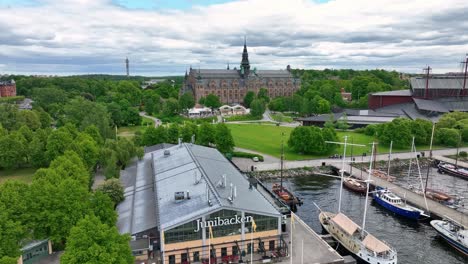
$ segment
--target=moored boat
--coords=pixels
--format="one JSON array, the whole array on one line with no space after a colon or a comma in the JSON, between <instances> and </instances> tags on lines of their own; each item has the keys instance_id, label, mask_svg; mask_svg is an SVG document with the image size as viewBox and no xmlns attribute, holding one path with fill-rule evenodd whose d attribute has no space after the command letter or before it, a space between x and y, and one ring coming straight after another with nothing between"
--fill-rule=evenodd
<instances>
[{"instance_id":1,"label":"moored boat","mask_svg":"<svg viewBox=\"0 0 468 264\"><path fill-rule=\"evenodd\" d=\"M344 179L343 178L343 182L344 186L353 191L356 192L365 194L367 189L366 184L364 184L364 182L356 180L356 179L349 177Z\"/></svg>"},{"instance_id":2,"label":"moored boat","mask_svg":"<svg viewBox=\"0 0 468 264\"><path fill-rule=\"evenodd\" d=\"M297 209L297 205L301 205L303 204L300 198L297 197L289 191L286 187L282 186L281 185L281 184L276 183L272 185L272 190L277 196L279 198L283 201L289 206L290 206L291 210L296 211Z\"/></svg>"},{"instance_id":3,"label":"moored boat","mask_svg":"<svg viewBox=\"0 0 468 264\"><path fill-rule=\"evenodd\" d=\"M409 219L417 220L431 217L420 209L406 204L401 198L393 193L387 189L377 188L373 195L374 199L377 203L385 208L390 211L394 213Z\"/></svg>"},{"instance_id":4,"label":"moored boat","mask_svg":"<svg viewBox=\"0 0 468 264\"><path fill-rule=\"evenodd\" d=\"M320 223L327 232L351 253L367 263L374 264L397 264L397 252L386 243L373 236L364 230L345 215L341 213L335 214L328 212L321 212L319 216Z\"/></svg>"},{"instance_id":5,"label":"moored boat","mask_svg":"<svg viewBox=\"0 0 468 264\"><path fill-rule=\"evenodd\" d=\"M375 177L383 179L389 182L393 182L396 178L393 176L388 175L387 173L379 170L372 170L372 174L371 175ZM365 171L369 173L369 170L367 170Z\"/></svg>"},{"instance_id":6,"label":"moored boat","mask_svg":"<svg viewBox=\"0 0 468 264\"><path fill-rule=\"evenodd\" d=\"M438 171L441 173L447 173L456 176L466 179L468 179L468 170L464 168L453 165L448 163L440 162L438 165Z\"/></svg>"},{"instance_id":7,"label":"moored boat","mask_svg":"<svg viewBox=\"0 0 468 264\"><path fill-rule=\"evenodd\" d=\"M437 231L439 235L443 238L452 246L465 255L468 256L468 230L461 224L451 219L447 218L443 220L432 220L430 223L433 228Z\"/></svg>"}]
</instances>

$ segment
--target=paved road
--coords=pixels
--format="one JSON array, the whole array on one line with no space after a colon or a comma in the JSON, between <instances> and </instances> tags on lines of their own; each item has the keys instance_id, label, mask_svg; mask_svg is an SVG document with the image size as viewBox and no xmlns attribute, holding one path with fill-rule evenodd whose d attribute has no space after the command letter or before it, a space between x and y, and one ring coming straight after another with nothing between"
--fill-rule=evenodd
<instances>
[{"instance_id":1,"label":"paved road","mask_svg":"<svg viewBox=\"0 0 468 264\"><path fill-rule=\"evenodd\" d=\"M316 159L296 161L284 161L284 169L289 169L307 167L312 167L321 166L324 161L326 165L327 164L339 164L343 161L340 159L334 159L324 158L320 159ZM244 164L241 165L240 169L249 168L253 165L257 168L255 169L261 171L276 170L280 169L280 161L269 160L271 161L259 162L255 162L251 161L250 163ZM456 147L451 149L433 150L433 156L443 156L452 155L456 154ZM392 153L392 159L398 158L399 159L409 159L414 156L414 153L408 152L402 153ZM356 156L355 162L369 162L370 157L369 155L366 157ZM388 160L388 154L381 154L376 156L376 161L384 160ZM468 148L460 148L460 151L468 151ZM428 157L429 151L425 151L425 155ZM347 164L351 160L347 158Z\"/></svg>"},{"instance_id":2,"label":"paved road","mask_svg":"<svg viewBox=\"0 0 468 264\"><path fill-rule=\"evenodd\" d=\"M162 125L162 124L161 120L158 119L152 116L145 115L147 114L144 112L139 112L139 115L143 117L149 118L149 119L153 120L153 121L155 125L155 127L160 126L158 125Z\"/></svg>"}]
</instances>

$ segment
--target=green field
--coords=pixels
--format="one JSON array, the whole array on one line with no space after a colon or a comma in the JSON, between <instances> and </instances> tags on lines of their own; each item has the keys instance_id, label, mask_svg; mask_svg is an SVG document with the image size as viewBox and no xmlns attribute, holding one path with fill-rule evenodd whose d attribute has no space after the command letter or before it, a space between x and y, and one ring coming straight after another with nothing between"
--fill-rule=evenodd
<instances>
[{"instance_id":1,"label":"green field","mask_svg":"<svg viewBox=\"0 0 468 264\"><path fill-rule=\"evenodd\" d=\"M289 127L285 127L268 124L228 124L237 147L243 148L255 151L277 157L280 157L281 149L281 135L284 131L285 160L301 160L328 156L335 153L342 154L343 150L342 145L332 153L325 155L303 155L295 153L286 145L290 134L293 128ZM359 156L366 152L369 156L371 148L369 144L374 140L373 137L351 131L342 132L338 132L339 141L344 141L344 136L348 135L348 142L350 143L367 145L367 147L360 147L356 146L352 147L348 146L347 155L350 155L352 150L354 156ZM389 153L389 146L379 145L378 148L378 153ZM410 151L410 145L406 148L402 149L393 148L393 152ZM417 151L429 149L429 146L417 146ZM441 148L435 146L434 149Z\"/></svg>"},{"instance_id":2,"label":"green field","mask_svg":"<svg viewBox=\"0 0 468 264\"><path fill-rule=\"evenodd\" d=\"M32 178L36 170L37 169L31 168L20 168L22 169L6 170L0 170L0 184L1 184L7 180L16 180L28 183L32 182Z\"/></svg>"},{"instance_id":3,"label":"green field","mask_svg":"<svg viewBox=\"0 0 468 264\"><path fill-rule=\"evenodd\" d=\"M275 121L280 122L285 122L289 123L293 122L293 118L289 116L284 115L281 113L278 113L274 114L270 114L271 118Z\"/></svg>"}]
</instances>

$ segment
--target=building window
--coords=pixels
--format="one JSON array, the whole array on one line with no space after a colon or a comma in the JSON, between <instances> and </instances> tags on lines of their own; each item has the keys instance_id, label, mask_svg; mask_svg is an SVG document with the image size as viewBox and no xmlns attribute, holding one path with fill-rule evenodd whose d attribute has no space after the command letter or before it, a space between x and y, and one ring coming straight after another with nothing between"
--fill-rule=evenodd
<instances>
[{"instance_id":1,"label":"building window","mask_svg":"<svg viewBox=\"0 0 468 264\"><path fill-rule=\"evenodd\" d=\"M188 262L188 253L182 253L181 256L181 261L184 262Z\"/></svg>"},{"instance_id":2,"label":"building window","mask_svg":"<svg viewBox=\"0 0 468 264\"><path fill-rule=\"evenodd\" d=\"M216 253L216 249L210 249L210 257L215 258L217 257Z\"/></svg>"},{"instance_id":3,"label":"building window","mask_svg":"<svg viewBox=\"0 0 468 264\"><path fill-rule=\"evenodd\" d=\"M197 230L198 226L197 227L197 222L196 220L185 224L166 231L164 233L164 242L167 244L188 241L202 239L202 231L196 232L193 230Z\"/></svg>"},{"instance_id":4,"label":"building window","mask_svg":"<svg viewBox=\"0 0 468 264\"><path fill-rule=\"evenodd\" d=\"M267 216L254 214L247 214L246 212L245 216L251 216L254 220L257 226L256 231L256 232L263 231L275 230L278 229L278 218L276 217ZM250 228L251 224L247 222L246 227Z\"/></svg>"},{"instance_id":5,"label":"building window","mask_svg":"<svg viewBox=\"0 0 468 264\"><path fill-rule=\"evenodd\" d=\"M237 235L241 234L241 224L232 224L228 225L219 225L221 226L214 225L212 228L213 236L216 237L221 237L226 236ZM220 210L220 211L210 214L206 219L207 222L212 221L217 221L217 220L219 216L220 221L222 220L235 218L236 216L239 217L241 216L241 212L234 211L228 210ZM209 237L209 228L206 228L206 237Z\"/></svg>"},{"instance_id":6,"label":"building window","mask_svg":"<svg viewBox=\"0 0 468 264\"><path fill-rule=\"evenodd\" d=\"M274 251L275 249L275 240L270 240L269 243L269 251Z\"/></svg>"},{"instance_id":7,"label":"building window","mask_svg":"<svg viewBox=\"0 0 468 264\"><path fill-rule=\"evenodd\" d=\"M194 253L193 251L193 261L196 262L200 261L200 256L199 251L195 251Z\"/></svg>"},{"instance_id":8,"label":"building window","mask_svg":"<svg viewBox=\"0 0 468 264\"><path fill-rule=\"evenodd\" d=\"M228 248L224 247L222 248L221 249L221 257L223 257L227 256L227 249Z\"/></svg>"},{"instance_id":9,"label":"building window","mask_svg":"<svg viewBox=\"0 0 468 264\"><path fill-rule=\"evenodd\" d=\"M248 254L252 253L252 243L248 243L247 246L247 252Z\"/></svg>"},{"instance_id":10,"label":"building window","mask_svg":"<svg viewBox=\"0 0 468 264\"><path fill-rule=\"evenodd\" d=\"M232 249L232 255L233 255L237 256L238 254L238 247L237 246L233 246Z\"/></svg>"},{"instance_id":11,"label":"building window","mask_svg":"<svg viewBox=\"0 0 468 264\"><path fill-rule=\"evenodd\" d=\"M176 263L175 259L175 255L170 255L169 258L169 264L175 264Z\"/></svg>"}]
</instances>

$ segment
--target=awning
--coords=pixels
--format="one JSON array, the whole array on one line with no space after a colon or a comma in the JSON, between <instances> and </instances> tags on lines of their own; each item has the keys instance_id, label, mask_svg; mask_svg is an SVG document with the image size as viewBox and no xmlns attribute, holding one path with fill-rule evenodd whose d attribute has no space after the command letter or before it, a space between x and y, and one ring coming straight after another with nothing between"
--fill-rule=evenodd
<instances>
[{"instance_id":1,"label":"awning","mask_svg":"<svg viewBox=\"0 0 468 264\"><path fill-rule=\"evenodd\" d=\"M349 235L353 235L355 231L360 227L345 215L341 213L340 213L334 217L333 216L332 221L339 226Z\"/></svg>"},{"instance_id":2,"label":"awning","mask_svg":"<svg viewBox=\"0 0 468 264\"><path fill-rule=\"evenodd\" d=\"M363 241L364 246L368 249L373 251L377 253L380 253L385 252L390 250L390 247L383 242L376 238L370 234L369 233Z\"/></svg>"}]
</instances>

